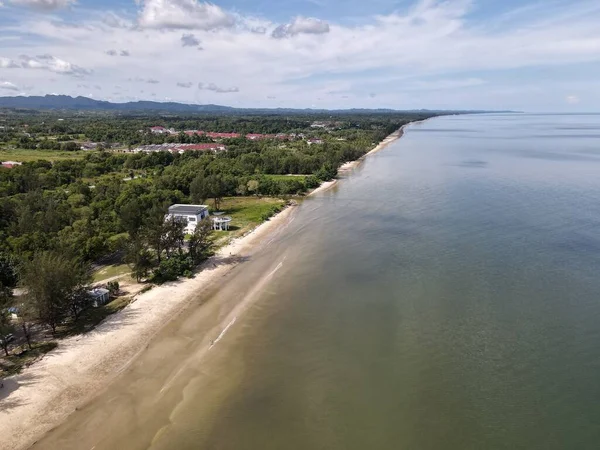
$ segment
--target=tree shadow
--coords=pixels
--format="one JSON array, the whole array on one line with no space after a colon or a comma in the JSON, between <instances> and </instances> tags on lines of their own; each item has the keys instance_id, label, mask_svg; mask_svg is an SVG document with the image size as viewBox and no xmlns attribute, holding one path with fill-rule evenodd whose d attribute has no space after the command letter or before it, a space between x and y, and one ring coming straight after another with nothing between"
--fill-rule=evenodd
<instances>
[{"instance_id":1,"label":"tree shadow","mask_svg":"<svg viewBox=\"0 0 600 450\"><path fill-rule=\"evenodd\" d=\"M38 378L30 373L22 374L12 376L3 380L3 386L0 390L0 410L6 411L10 411L10 410L26 404L25 402L15 399L11 399L11 396L22 387L33 385L38 383Z\"/></svg>"}]
</instances>

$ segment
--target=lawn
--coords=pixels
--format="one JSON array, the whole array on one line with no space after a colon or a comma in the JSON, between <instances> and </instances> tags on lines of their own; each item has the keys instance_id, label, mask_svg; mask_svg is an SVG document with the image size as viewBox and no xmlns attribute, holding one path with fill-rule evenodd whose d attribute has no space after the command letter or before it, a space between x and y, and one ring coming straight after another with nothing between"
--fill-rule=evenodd
<instances>
[{"instance_id":1,"label":"lawn","mask_svg":"<svg viewBox=\"0 0 600 450\"><path fill-rule=\"evenodd\" d=\"M8 161L29 162L39 160L49 160L54 161L74 159L82 159L87 154L91 152L85 151L66 152L64 151L21 149L12 149L0 148L0 161Z\"/></svg>"},{"instance_id":2,"label":"lawn","mask_svg":"<svg viewBox=\"0 0 600 450\"><path fill-rule=\"evenodd\" d=\"M223 199L220 209L225 212L225 215L232 218L229 232L216 232L218 244L223 243L223 237L234 238L244 234L263 222L269 217L283 208L286 203L284 200L276 198L260 197L230 197Z\"/></svg>"},{"instance_id":3,"label":"lawn","mask_svg":"<svg viewBox=\"0 0 600 450\"><path fill-rule=\"evenodd\" d=\"M126 275L131 273L131 268L126 264L117 264L100 267L94 274L94 282L98 282L109 279L114 277Z\"/></svg>"},{"instance_id":4,"label":"lawn","mask_svg":"<svg viewBox=\"0 0 600 450\"><path fill-rule=\"evenodd\" d=\"M312 175L299 175L293 174L291 175L262 175L265 177L276 181L283 180L296 179L300 181L303 181L308 177Z\"/></svg>"}]
</instances>

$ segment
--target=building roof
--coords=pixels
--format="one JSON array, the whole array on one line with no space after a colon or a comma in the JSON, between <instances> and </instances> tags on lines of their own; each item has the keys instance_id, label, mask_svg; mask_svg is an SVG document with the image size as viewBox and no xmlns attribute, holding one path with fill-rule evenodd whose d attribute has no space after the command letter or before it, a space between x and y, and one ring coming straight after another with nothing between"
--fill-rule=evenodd
<instances>
[{"instance_id":1,"label":"building roof","mask_svg":"<svg viewBox=\"0 0 600 450\"><path fill-rule=\"evenodd\" d=\"M110 291L104 288L95 288L87 292L93 297L96 298L101 297L107 294L109 294Z\"/></svg>"},{"instance_id":2,"label":"building roof","mask_svg":"<svg viewBox=\"0 0 600 450\"><path fill-rule=\"evenodd\" d=\"M169 214L178 215L196 215L203 211L208 209L208 206L204 205L192 205L176 204L169 207Z\"/></svg>"},{"instance_id":3,"label":"building roof","mask_svg":"<svg viewBox=\"0 0 600 450\"><path fill-rule=\"evenodd\" d=\"M177 146L178 149L186 151L201 151L206 150L225 149L225 146L215 143L206 143L202 144L191 144L183 146L184 145Z\"/></svg>"}]
</instances>

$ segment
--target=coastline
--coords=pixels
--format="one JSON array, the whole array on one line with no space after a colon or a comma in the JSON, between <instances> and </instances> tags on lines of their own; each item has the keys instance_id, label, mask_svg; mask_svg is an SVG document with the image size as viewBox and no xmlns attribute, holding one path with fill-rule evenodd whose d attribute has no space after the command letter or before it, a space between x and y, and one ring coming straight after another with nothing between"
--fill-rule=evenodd
<instances>
[{"instance_id":1,"label":"coastline","mask_svg":"<svg viewBox=\"0 0 600 450\"><path fill-rule=\"evenodd\" d=\"M147 292L138 295L133 302L121 311L111 316L91 332L62 340L57 350L52 351L18 375L6 378L0 393L0 450L28 448L47 432L64 421L75 410L95 397L113 379L123 372L159 331L186 308L199 292L216 284L248 254L265 243L267 237L284 228L291 219L296 206L291 205L244 236L233 241L204 263L194 278L181 280L156 287Z\"/></svg>"},{"instance_id":2,"label":"coastline","mask_svg":"<svg viewBox=\"0 0 600 450\"><path fill-rule=\"evenodd\" d=\"M47 432L64 421L73 412L92 399L131 364L156 334L174 318L184 311L201 290L215 285L242 260L241 256L269 243L266 238L276 232L280 232L292 219L297 206L291 205L246 235L234 240L202 265L195 277L155 287L149 291L138 295L133 302L121 311L108 318L89 334L75 336L61 341L58 349L51 352L18 375L4 379L4 388L0 392L0 450L27 448ZM383 149L403 135L405 125L386 138L370 151L357 160L345 163L338 169L338 176L347 174L360 164L366 157ZM306 196L311 196L335 186L339 179L321 184Z\"/></svg>"},{"instance_id":3,"label":"coastline","mask_svg":"<svg viewBox=\"0 0 600 450\"><path fill-rule=\"evenodd\" d=\"M338 168L337 177L330 181L325 182L306 195L308 196L312 196L318 193L326 191L332 188L340 181L340 177L348 174L357 167L369 156L382 150L403 136L405 127L411 124L405 124L405 125L389 135L371 150L361 157L356 160L347 162Z\"/></svg>"}]
</instances>

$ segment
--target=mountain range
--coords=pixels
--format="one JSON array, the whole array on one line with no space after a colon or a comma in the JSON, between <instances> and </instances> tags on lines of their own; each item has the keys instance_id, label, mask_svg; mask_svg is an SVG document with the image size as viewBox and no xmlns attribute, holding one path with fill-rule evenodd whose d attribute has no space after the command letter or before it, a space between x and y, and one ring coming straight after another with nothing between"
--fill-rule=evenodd
<instances>
[{"instance_id":1,"label":"mountain range","mask_svg":"<svg viewBox=\"0 0 600 450\"><path fill-rule=\"evenodd\" d=\"M418 110L402 111L390 109L355 109L337 110L278 108L273 109L263 108L237 108L212 104L198 105L169 102L140 101L121 103L114 103L80 96L74 97L63 95L47 95L43 96L26 96L0 97L0 108L42 110L96 111L131 112L154 112L177 113L291 113L324 112L369 113L418 112L441 113L460 112L456 111ZM480 113L486 111L459 111L463 112Z\"/></svg>"}]
</instances>

